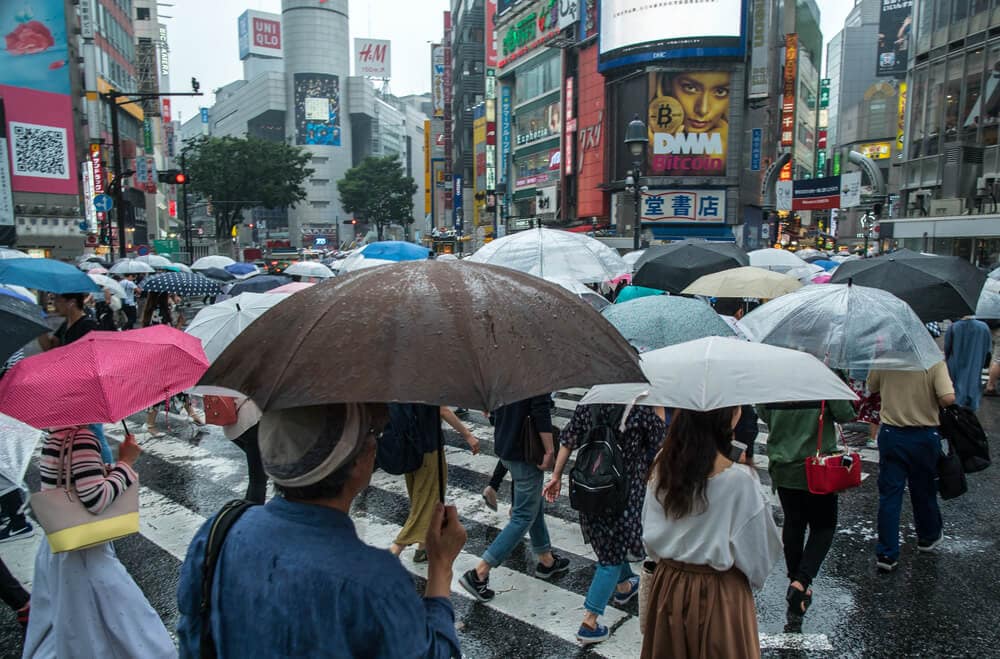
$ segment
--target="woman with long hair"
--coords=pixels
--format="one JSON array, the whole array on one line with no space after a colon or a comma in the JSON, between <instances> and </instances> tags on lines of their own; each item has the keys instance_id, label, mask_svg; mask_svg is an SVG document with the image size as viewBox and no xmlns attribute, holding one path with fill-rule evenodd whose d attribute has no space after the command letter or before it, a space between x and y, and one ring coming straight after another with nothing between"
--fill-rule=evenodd
<instances>
[{"instance_id":1,"label":"woman with long hair","mask_svg":"<svg viewBox=\"0 0 1000 659\"><path fill-rule=\"evenodd\" d=\"M652 580L641 656L645 659L657 657L760 657L758 630L752 589L760 589L781 554L781 540L754 468L739 463L731 442L740 417L740 408L726 408L704 412L681 410L674 412L666 440L651 469L643 511L643 540L647 555L657 564Z\"/></svg>"}]
</instances>

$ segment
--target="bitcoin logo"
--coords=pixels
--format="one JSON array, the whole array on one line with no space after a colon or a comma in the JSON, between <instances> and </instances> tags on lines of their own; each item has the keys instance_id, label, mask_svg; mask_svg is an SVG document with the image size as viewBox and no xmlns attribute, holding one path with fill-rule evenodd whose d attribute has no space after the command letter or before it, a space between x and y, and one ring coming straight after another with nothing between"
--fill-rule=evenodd
<instances>
[{"instance_id":1,"label":"bitcoin logo","mask_svg":"<svg viewBox=\"0 0 1000 659\"><path fill-rule=\"evenodd\" d=\"M658 96L649 104L649 126L652 133L658 132L674 134L683 126L684 117L683 108L677 100L671 96Z\"/></svg>"}]
</instances>

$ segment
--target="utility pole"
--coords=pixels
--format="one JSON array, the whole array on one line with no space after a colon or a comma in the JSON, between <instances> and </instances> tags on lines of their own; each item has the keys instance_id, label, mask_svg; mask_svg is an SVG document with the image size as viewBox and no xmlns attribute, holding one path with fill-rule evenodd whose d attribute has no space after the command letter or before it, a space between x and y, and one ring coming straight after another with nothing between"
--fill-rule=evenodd
<instances>
[{"instance_id":1,"label":"utility pole","mask_svg":"<svg viewBox=\"0 0 1000 659\"><path fill-rule=\"evenodd\" d=\"M191 223L189 213L189 208L187 196L187 183L180 186L182 206L182 218L185 234L185 241L190 261L193 263L195 259L193 252L193 240ZM181 149L180 161L181 171L186 173L186 149Z\"/></svg>"}]
</instances>

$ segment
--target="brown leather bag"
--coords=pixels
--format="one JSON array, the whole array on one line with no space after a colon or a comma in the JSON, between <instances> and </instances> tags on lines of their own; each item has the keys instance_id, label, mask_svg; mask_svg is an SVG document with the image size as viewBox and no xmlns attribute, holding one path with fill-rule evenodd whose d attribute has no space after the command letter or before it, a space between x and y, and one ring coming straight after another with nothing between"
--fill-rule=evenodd
<instances>
[{"instance_id":1,"label":"brown leather bag","mask_svg":"<svg viewBox=\"0 0 1000 659\"><path fill-rule=\"evenodd\" d=\"M226 396L206 395L203 399L203 403L206 423L221 426L227 426L237 423L238 412L235 398Z\"/></svg>"}]
</instances>

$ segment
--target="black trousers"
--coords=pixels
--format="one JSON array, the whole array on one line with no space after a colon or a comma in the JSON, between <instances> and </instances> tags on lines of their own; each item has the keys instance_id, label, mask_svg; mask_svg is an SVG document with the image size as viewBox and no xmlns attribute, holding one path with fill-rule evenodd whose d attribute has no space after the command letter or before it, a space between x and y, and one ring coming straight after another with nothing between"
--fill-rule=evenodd
<instances>
[{"instance_id":1,"label":"black trousers","mask_svg":"<svg viewBox=\"0 0 1000 659\"><path fill-rule=\"evenodd\" d=\"M249 501L260 504L265 503L266 495L267 476L264 470L258 440L258 425L254 425L233 442L245 452L248 468L249 481L245 497Z\"/></svg>"},{"instance_id":2,"label":"black trousers","mask_svg":"<svg viewBox=\"0 0 1000 659\"><path fill-rule=\"evenodd\" d=\"M9 571L5 564L0 559L0 599L8 606L16 611L24 607L28 602L30 598L29 594Z\"/></svg>"},{"instance_id":3,"label":"black trousers","mask_svg":"<svg viewBox=\"0 0 1000 659\"><path fill-rule=\"evenodd\" d=\"M838 498L836 494L826 495L815 495L806 490L800 490L778 487L777 491L784 513L784 521L782 535L788 579L801 582L807 589L815 578L832 544L837 522Z\"/></svg>"},{"instance_id":4,"label":"black trousers","mask_svg":"<svg viewBox=\"0 0 1000 659\"><path fill-rule=\"evenodd\" d=\"M127 325L124 329L128 330L134 328L137 318L137 307L134 305L123 305L122 308L124 314L127 320Z\"/></svg>"}]
</instances>

